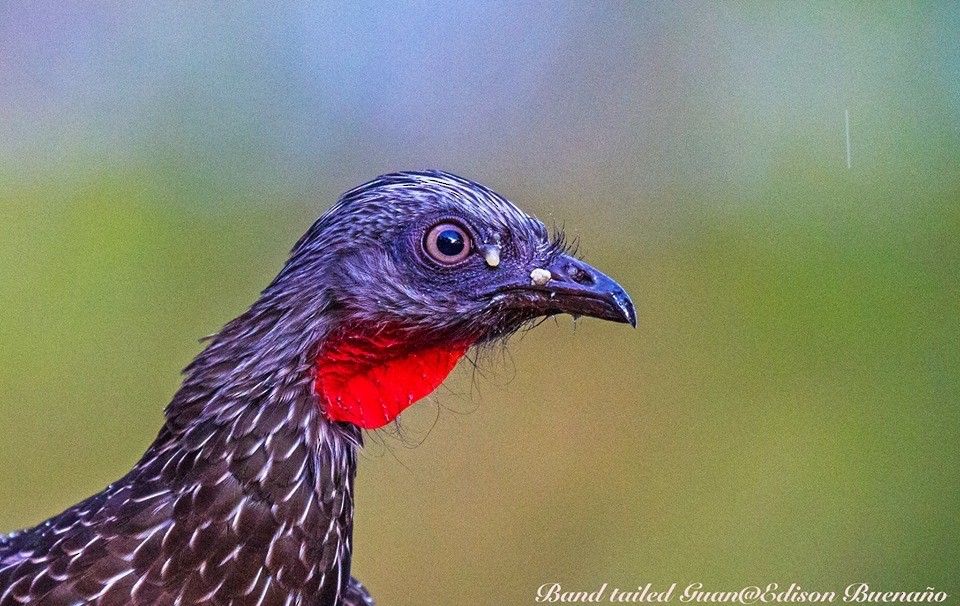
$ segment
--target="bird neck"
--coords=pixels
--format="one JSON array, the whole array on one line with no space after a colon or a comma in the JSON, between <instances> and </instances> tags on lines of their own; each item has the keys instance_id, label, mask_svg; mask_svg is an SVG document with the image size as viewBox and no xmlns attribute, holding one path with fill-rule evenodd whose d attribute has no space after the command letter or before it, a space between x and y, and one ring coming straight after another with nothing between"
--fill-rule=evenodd
<instances>
[{"instance_id":1,"label":"bird neck","mask_svg":"<svg viewBox=\"0 0 960 606\"><path fill-rule=\"evenodd\" d=\"M285 308L274 302L262 300L211 338L207 348L186 368L184 382L166 410L166 424L161 436L169 451L189 453L196 467L207 466L222 474L224 464L246 489L275 504L277 499L284 500L294 484L312 491L322 501L329 501L332 495L349 494L356 468L356 449L363 443L359 427L331 422L320 413L313 388L315 352L332 322L331 318Z\"/></svg>"},{"instance_id":2,"label":"bird neck","mask_svg":"<svg viewBox=\"0 0 960 606\"><path fill-rule=\"evenodd\" d=\"M324 335L324 322L307 314L298 317L275 307L256 306L226 326L185 371L185 380L166 411L167 420L156 441L121 485L126 493L153 500L127 499L131 517L142 516L151 528L176 529L178 541L164 539L171 552L162 557L194 558L194 537L205 548L242 546L236 557L217 557L219 575L255 578L260 564L291 579L303 579L303 594L320 603L338 603L349 579L354 505L353 488L361 433L354 425L330 422L321 414L313 389L314 345ZM202 563L196 558L177 570L197 569Z\"/></svg>"},{"instance_id":3,"label":"bird neck","mask_svg":"<svg viewBox=\"0 0 960 606\"><path fill-rule=\"evenodd\" d=\"M214 570L212 576L253 596L260 595L262 603L281 603L281 599L262 599L267 586L250 591L263 578L292 583L290 591L298 603L339 604L351 575L354 486L359 438L323 418L309 393L291 388L244 400L232 420L216 415L195 418L189 426L181 429L168 422L145 457L117 489L128 496L117 519L133 519L146 530L140 536L163 537L156 561L147 563L159 570L164 562L176 561L169 583L186 585L188 571ZM226 392L215 398L234 398Z\"/></svg>"}]
</instances>

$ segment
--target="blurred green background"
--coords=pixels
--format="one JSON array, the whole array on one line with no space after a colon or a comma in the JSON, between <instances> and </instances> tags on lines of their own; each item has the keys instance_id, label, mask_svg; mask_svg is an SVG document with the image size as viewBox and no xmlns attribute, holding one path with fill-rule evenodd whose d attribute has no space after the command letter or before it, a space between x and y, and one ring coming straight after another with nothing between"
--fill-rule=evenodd
<instances>
[{"instance_id":1,"label":"blurred green background","mask_svg":"<svg viewBox=\"0 0 960 606\"><path fill-rule=\"evenodd\" d=\"M638 305L639 331L593 321L548 323L511 344L509 356L485 359L478 374L466 363L432 398L404 415L404 431L371 433L359 470L354 570L383 606L426 604L532 604L537 586L556 581L571 589L701 581L714 590L775 582L838 592L855 581L890 590L942 589L957 602L960 543L960 6L956 3L659 3L331 4L242 4L0 3L0 532L35 524L106 485L129 469L153 438L182 369L201 348L196 341L244 310L280 267L292 243L340 193L379 174L400 169L439 167L476 179L581 238L584 257L621 281ZM849 110L851 167L847 169L844 116Z\"/></svg>"}]
</instances>

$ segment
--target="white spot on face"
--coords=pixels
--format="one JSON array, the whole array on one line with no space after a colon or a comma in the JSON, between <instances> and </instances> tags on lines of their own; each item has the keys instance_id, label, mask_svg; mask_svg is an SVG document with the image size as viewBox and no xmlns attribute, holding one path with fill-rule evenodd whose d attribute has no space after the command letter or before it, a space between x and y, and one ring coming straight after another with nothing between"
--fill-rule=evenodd
<instances>
[{"instance_id":1,"label":"white spot on face","mask_svg":"<svg viewBox=\"0 0 960 606\"><path fill-rule=\"evenodd\" d=\"M530 277L532 284L536 286L544 286L552 279L552 275L550 271L542 268L536 268L531 271Z\"/></svg>"},{"instance_id":2,"label":"white spot on face","mask_svg":"<svg viewBox=\"0 0 960 606\"><path fill-rule=\"evenodd\" d=\"M484 254L484 258L488 266L495 268L499 266L500 262L500 250L498 246L488 246Z\"/></svg>"}]
</instances>

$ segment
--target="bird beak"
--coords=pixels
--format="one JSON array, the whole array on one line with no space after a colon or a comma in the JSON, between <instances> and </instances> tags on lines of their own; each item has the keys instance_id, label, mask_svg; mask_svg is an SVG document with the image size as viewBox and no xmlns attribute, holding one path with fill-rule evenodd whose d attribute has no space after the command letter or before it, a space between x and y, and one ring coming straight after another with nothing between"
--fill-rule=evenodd
<instances>
[{"instance_id":1,"label":"bird beak","mask_svg":"<svg viewBox=\"0 0 960 606\"><path fill-rule=\"evenodd\" d=\"M533 269L530 273L497 289L497 296L505 307L519 311L532 317L556 315L565 313L574 316L586 316L616 322L627 323L635 328L637 324L635 308L625 290L616 282L586 263L565 254L555 256L547 266Z\"/></svg>"}]
</instances>

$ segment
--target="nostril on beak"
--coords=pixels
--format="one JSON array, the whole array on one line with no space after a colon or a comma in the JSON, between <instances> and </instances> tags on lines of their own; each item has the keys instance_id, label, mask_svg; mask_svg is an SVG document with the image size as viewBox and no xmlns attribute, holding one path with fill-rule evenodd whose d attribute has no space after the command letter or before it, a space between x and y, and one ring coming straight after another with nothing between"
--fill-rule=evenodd
<instances>
[{"instance_id":1,"label":"nostril on beak","mask_svg":"<svg viewBox=\"0 0 960 606\"><path fill-rule=\"evenodd\" d=\"M572 281L578 284L590 286L596 283L594 276L587 271L573 264L569 264L566 268L566 274Z\"/></svg>"}]
</instances>

